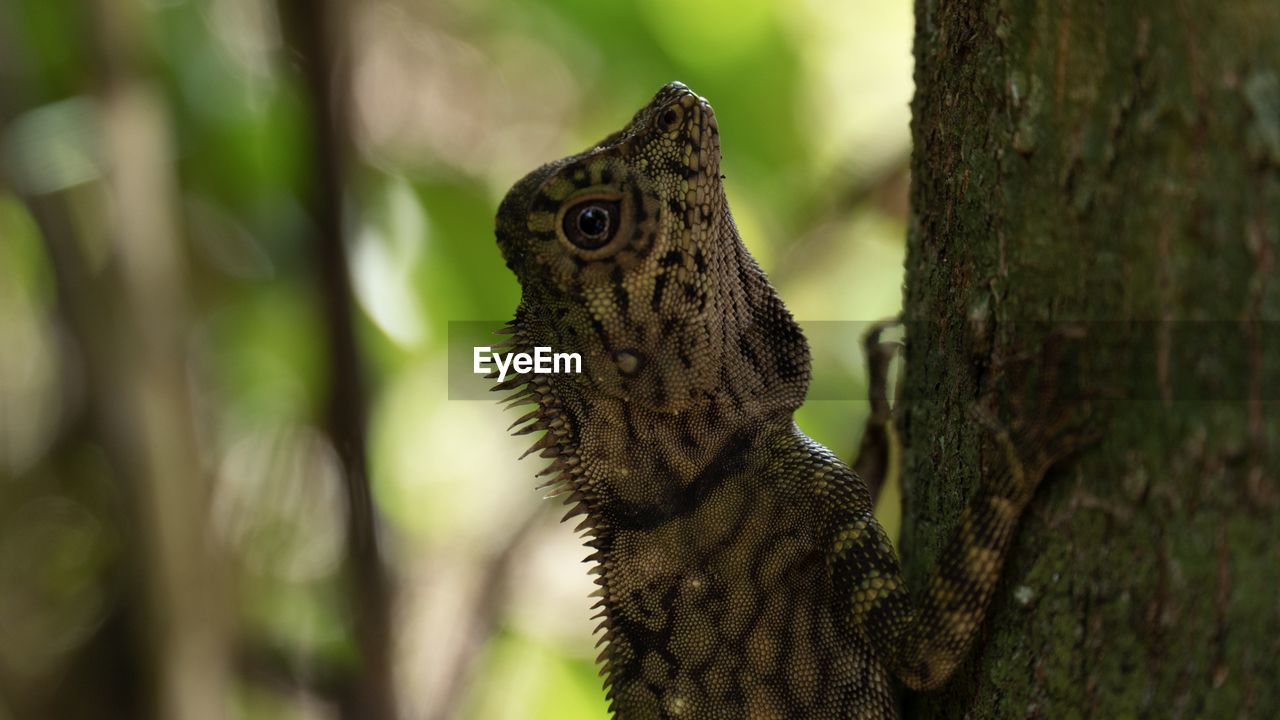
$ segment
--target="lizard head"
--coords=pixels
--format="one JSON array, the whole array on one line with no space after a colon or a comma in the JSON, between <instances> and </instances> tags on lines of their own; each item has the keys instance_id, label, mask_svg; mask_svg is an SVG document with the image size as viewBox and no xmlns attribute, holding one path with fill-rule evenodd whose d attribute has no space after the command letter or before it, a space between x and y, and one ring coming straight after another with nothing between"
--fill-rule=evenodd
<instances>
[{"instance_id":1,"label":"lizard head","mask_svg":"<svg viewBox=\"0 0 1280 720\"><path fill-rule=\"evenodd\" d=\"M569 382L588 383L593 390L664 413L679 412L710 400L732 400L735 405L760 411L790 410L802 403L809 375L809 354L802 334L740 239L729 210L720 173L719 131L712 107L680 82L666 85L626 126L583 152L545 165L519 181L506 195L497 215L496 234L505 260L521 282L522 298L514 328L523 345L548 345L556 352L580 352L584 372Z\"/></svg>"}]
</instances>

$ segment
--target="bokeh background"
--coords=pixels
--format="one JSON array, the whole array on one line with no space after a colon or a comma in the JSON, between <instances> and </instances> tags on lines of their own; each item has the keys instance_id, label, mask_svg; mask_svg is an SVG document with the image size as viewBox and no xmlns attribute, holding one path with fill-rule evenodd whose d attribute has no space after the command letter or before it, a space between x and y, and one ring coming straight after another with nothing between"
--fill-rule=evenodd
<instances>
[{"instance_id":1,"label":"bokeh background","mask_svg":"<svg viewBox=\"0 0 1280 720\"><path fill-rule=\"evenodd\" d=\"M857 332L819 321L869 321L893 315L900 302L905 229L912 20L909 1L595 0L366 0L330 6L328 65L307 48L308 4L262 0L1 0L0 5L0 718L179 716L266 718L356 717L371 649L386 651L381 675L403 718L602 718L583 549L558 507L534 490L539 460L516 461L527 444L503 433L514 416L488 401L448 400L449 322L505 320L517 305L518 288L493 243L492 216L506 189L529 169L583 148L622 125L665 82L679 78L713 103L721 126L728 197L744 239L797 317L821 333L820 358L862 383ZM807 404L798 420L807 432L850 460L868 410L859 388ZM891 486L880 504L882 519L896 533L897 497ZM342 408L355 408L367 422L343 423ZM325 254L325 237L336 238L341 257ZM316 122L328 109L340 123Z\"/></svg>"}]
</instances>

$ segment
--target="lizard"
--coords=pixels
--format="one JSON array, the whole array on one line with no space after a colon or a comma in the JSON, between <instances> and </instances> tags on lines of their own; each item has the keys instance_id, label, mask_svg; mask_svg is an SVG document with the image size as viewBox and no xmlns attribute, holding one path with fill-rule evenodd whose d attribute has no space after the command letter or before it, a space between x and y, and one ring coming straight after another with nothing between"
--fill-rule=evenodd
<instances>
[{"instance_id":1,"label":"lizard","mask_svg":"<svg viewBox=\"0 0 1280 720\"><path fill-rule=\"evenodd\" d=\"M534 405L511 426L515 433L543 433L528 451L552 460L540 474L554 495L564 494L590 552L603 650L599 658L609 709L618 718L897 718L897 683L919 691L938 688L967 655L995 589L1018 522L1046 471L1070 450L1070 437L1032 440L1037 452L1021 452L1021 440L994 426L1006 466L980 482L919 599L908 592L892 542L874 516L871 492L851 468L797 427L792 414L804 401L810 374L809 350L802 331L739 236L725 196L717 120L710 103L677 81L664 86L625 126L583 152L544 165L517 182L500 202L495 233L503 258L521 285L521 300L501 346L517 350L545 346L582 354L581 374L518 373L496 384L511 406Z\"/></svg>"}]
</instances>

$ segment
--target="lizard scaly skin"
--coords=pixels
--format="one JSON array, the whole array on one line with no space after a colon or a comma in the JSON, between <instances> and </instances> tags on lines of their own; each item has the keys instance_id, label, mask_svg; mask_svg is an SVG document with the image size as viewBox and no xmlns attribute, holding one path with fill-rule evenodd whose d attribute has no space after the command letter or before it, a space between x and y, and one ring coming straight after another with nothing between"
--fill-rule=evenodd
<instances>
[{"instance_id":1,"label":"lizard scaly skin","mask_svg":"<svg viewBox=\"0 0 1280 720\"><path fill-rule=\"evenodd\" d=\"M496 228L501 251L523 288L507 347L520 352L539 346L582 354L582 374L520 374L501 383L514 404L536 403L517 432L547 431L532 449L553 460L548 485L565 493L593 552L605 649L601 656L611 708L619 718L896 718L895 678L916 690L938 687L966 654L990 599L1016 525L1043 473L1044 465L987 480L972 501L920 600L907 594L893 545L872 514L872 499L861 479L829 451L803 434L792 420L810 380L806 339L738 235L723 191L718 126L710 105L678 82L666 86L622 129L586 151L539 168L513 186L500 206Z\"/></svg>"}]
</instances>

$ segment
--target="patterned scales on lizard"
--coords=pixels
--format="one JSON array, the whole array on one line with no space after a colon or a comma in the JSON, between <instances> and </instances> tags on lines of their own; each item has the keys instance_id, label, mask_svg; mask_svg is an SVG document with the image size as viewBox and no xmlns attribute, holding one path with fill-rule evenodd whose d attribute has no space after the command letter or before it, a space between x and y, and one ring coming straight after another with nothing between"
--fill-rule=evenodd
<instances>
[{"instance_id":1,"label":"patterned scales on lizard","mask_svg":"<svg viewBox=\"0 0 1280 720\"><path fill-rule=\"evenodd\" d=\"M585 151L537 169L512 187L499 208L496 230L501 251L523 288L506 347L514 352L542 346L583 355L581 375L517 375L500 384L514 405L536 403L516 432L547 431L531 450L555 461L542 473L580 516L598 581L605 684L614 714L621 718L896 718L895 678L916 690L940 686L967 652L996 585L1013 531L1046 467L1001 473L974 497L920 600L914 602L906 591L892 543L872 514L872 499L863 481L829 451L801 433L791 417L805 397L810 371L807 341L738 235L721 183L719 130L711 106L679 82L663 87L627 126Z\"/></svg>"}]
</instances>

